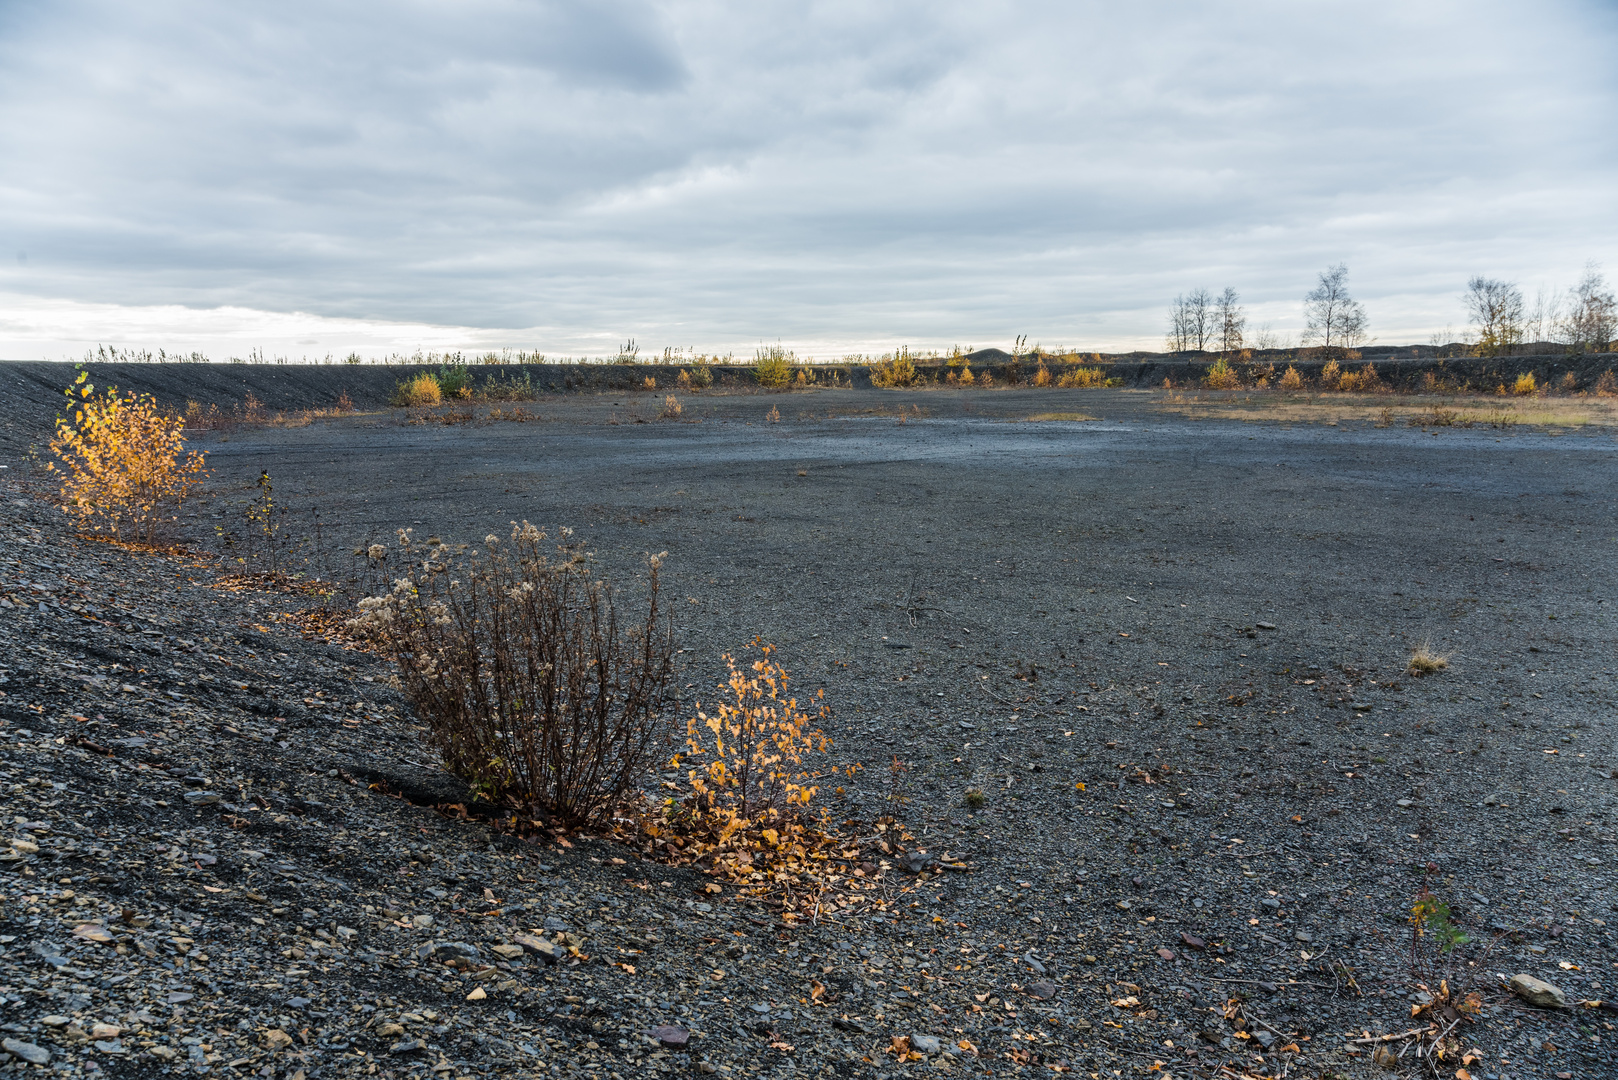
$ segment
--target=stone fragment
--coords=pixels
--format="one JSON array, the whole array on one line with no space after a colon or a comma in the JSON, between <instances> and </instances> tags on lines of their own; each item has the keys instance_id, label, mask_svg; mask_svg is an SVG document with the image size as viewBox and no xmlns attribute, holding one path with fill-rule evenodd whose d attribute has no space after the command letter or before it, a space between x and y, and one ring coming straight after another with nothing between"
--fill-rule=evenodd
<instances>
[{"instance_id":1,"label":"stone fragment","mask_svg":"<svg viewBox=\"0 0 1618 1080\"><path fill-rule=\"evenodd\" d=\"M1167 961L1171 961L1175 959L1175 953L1170 949L1166 947L1160 947L1155 950L1160 959Z\"/></svg>"},{"instance_id":2,"label":"stone fragment","mask_svg":"<svg viewBox=\"0 0 1618 1080\"><path fill-rule=\"evenodd\" d=\"M48 1050L33 1043L10 1038L0 1039L0 1048L27 1063L41 1065L48 1063L51 1056Z\"/></svg>"},{"instance_id":3,"label":"stone fragment","mask_svg":"<svg viewBox=\"0 0 1618 1080\"><path fill-rule=\"evenodd\" d=\"M220 794L216 792L203 790L187 790L182 797L187 804L194 806L205 806L218 804L221 800Z\"/></svg>"},{"instance_id":4,"label":"stone fragment","mask_svg":"<svg viewBox=\"0 0 1618 1080\"><path fill-rule=\"evenodd\" d=\"M487 998L487 994L483 987L480 986L473 989L470 993L466 995L466 1000L471 1001L480 1001Z\"/></svg>"},{"instance_id":5,"label":"stone fragment","mask_svg":"<svg viewBox=\"0 0 1618 1080\"><path fill-rule=\"evenodd\" d=\"M669 1047L682 1047L688 1044L689 1036L689 1031L683 1027L676 1025L659 1025L649 1030L648 1034L664 1046Z\"/></svg>"},{"instance_id":6,"label":"stone fragment","mask_svg":"<svg viewBox=\"0 0 1618 1080\"><path fill-rule=\"evenodd\" d=\"M402 1041L390 1047L390 1053L397 1055L410 1053L426 1049L427 1045L425 1039L415 1039Z\"/></svg>"},{"instance_id":7,"label":"stone fragment","mask_svg":"<svg viewBox=\"0 0 1618 1080\"><path fill-rule=\"evenodd\" d=\"M942 1048L940 1038L929 1035L914 1035L909 1036L909 1043L912 1050L930 1056L940 1053Z\"/></svg>"},{"instance_id":8,"label":"stone fragment","mask_svg":"<svg viewBox=\"0 0 1618 1080\"><path fill-rule=\"evenodd\" d=\"M1533 1005L1549 1008L1566 1008L1568 1003L1565 992L1554 985L1527 974L1520 973L1513 976L1509 983L1510 989L1519 996Z\"/></svg>"},{"instance_id":9,"label":"stone fragment","mask_svg":"<svg viewBox=\"0 0 1618 1080\"><path fill-rule=\"evenodd\" d=\"M1196 950L1206 950L1206 942L1199 937L1188 933L1182 933L1180 936L1183 944L1187 947Z\"/></svg>"},{"instance_id":10,"label":"stone fragment","mask_svg":"<svg viewBox=\"0 0 1618 1080\"><path fill-rule=\"evenodd\" d=\"M515 934L512 941L527 951L539 956L545 962L551 964L557 963L561 959L562 951L554 944L542 938L533 935L523 934Z\"/></svg>"},{"instance_id":11,"label":"stone fragment","mask_svg":"<svg viewBox=\"0 0 1618 1080\"><path fill-rule=\"evenodd\" d=\"M492 946L491 951L507 960L513 960L521 958L526 953L522 945L506 943Z\"/></svg>"},{"instance_id":12,"label":"stone fragment","mask_svg":"<svg viewBox=\"0 0 1618 1080\"><path fill-rule=\"evenodd\" d=\"M1030 984L1027 988L1028 992L1035 997L1043 999L1049 999L1055 997L1057 987L1051 982L1040 981Z\"/></svg>"}]
</instances>

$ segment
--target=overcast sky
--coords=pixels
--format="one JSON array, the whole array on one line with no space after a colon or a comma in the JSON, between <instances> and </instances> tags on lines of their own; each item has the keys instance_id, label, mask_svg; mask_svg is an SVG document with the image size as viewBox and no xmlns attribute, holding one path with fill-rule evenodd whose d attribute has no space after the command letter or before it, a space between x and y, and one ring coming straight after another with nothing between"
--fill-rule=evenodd
<instances>
[{"instance_id":1,"label":"overcast sky","mask_svg":"<svg viewBox=\"0 0 1618 1080\"><path fill-rule=\"evenodd\" d=\"M187 3L0 0L0 359L60 357L95 343L244 355L254 346L293 355L502 345L598 356L632 335L647 353L670 345L742 352L774 340L822 358L895 346L1009 345L1013 338L1093 349L1161 347L1167 302L1186 289L1236 287L1258 323L1297 335L1303 295L1321 269L1341 261L1381 343L1408 343L1465 321L1459 293L1472 273L1512 278L1533 290L1569 286L1591 259L1618 278L1618 7L1612 1L1267 3L615 2Z\"/></svg>"}]
</instances>

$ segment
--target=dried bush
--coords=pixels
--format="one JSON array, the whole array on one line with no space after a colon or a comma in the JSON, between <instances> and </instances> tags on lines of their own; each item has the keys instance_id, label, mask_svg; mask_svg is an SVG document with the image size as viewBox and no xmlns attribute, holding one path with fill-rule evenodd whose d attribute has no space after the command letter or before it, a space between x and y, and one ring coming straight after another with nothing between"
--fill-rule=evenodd
<instances>
[{"instance_id":1,"label":"dried bush","mask_svg":"<svg viewBox=\"0 0 1618 1080\"><path fill-rule=\"evenodd\" d=\"M643 379L641 388L649 392L656 391L657 387L657 382L654 375L646 375Z\"/></svg>"},{"instance_id":2,"label":"dried bush","mask_svg":"<svg viewBox=\"0 0 1618 1080\"><path fill-rule=\"evenodd\" d=\"M362 600L355 626L368 631L398 667L402 685L431 732L447 769L467 781L480 796L530 816L540 810L569 825L594 820L639 787L665 730L661 717L672 673L672 625L659 609L659 557L652 558L644 618L627 627L620 623L610 588L592 575L588 558L577 545L561 544L548 556L545 533L525 522L504 539L489 534L482 551L454 552L430 541L425 556L402 529L399 563L407 568L390 593Z\"/></svg>"},{"instance_id":3,"label":"dried bush","mask_svg":"<svg viewBox=\"0 0 1618 1080\"><path fill-rule=\"evenodd\" d=\"M162 523L174 520L184 500L206 475L204 452L184 452L184 419L161 411L152 396L131 393L120 398L114 386L98 396L83 370L66 393L73 405L71 418L60 418L49 448L57 458L46 467L61 478L62 508L96 533L105 529L115 536L152 544Z\"/></svg>"},{"instance_id":4,"label":"dried bush","mask_svg":"<svg viewBox=\"0 0 1618 1080\"><path fill-rule=\"evenodd\" d=\"M1324 390L1338 390L1342 375L1341 366L1336 359L1332 358L1327 361L1321 372L1321 385Z\"/></svg>"},{"instance_id":5,"label":"dried bush","mask_svg":"<svg viewBox=\"0 0 1618 1080\"><path fill-rule=\"evenodd\" d=\"M1521 374L1515 379L1512 390L1513 394L1520 396L1531 396L1537 394L1538 390L1537 380L1532 372Z\"/></svg>"},{"instance_id":6,"label":"dried bush","mask_svg":"<svg viewBox=\"0 0 1618 1080\"><path fill-rule=\"evenodd\" d=\"M1618 379L1610 369L1597 378L1594 391L1597 397L1607 397L1618 396Z\"/></svg>"},{"instance_id":7,"label":"dried bush","mask_svg":"<svg viewBox=\"0 0 1618 1080\"><path fill-rule=\"evenodd\" d=\"M958 379L959 385L974 385L975 379L969 363L963 365Z\"/></svg>"},{"instance_id":8,"label":"dried bush","mask_svg":"<svg viewBox=\"0 0 1618 1080\"><path fill-rule=\"evenodd\" d=\"M1049 387L1053 384L1053 377L1041 358L1038 366L1033 381L1034 386L1042 388Z\"/></svg>"},{"instance_id":9,"label":"dried bush","mask_svg":"<svg viewBox=\"0 0 1618 1080\"><path fill-rule=\"evenodd\" d=\"M1294 366L1289 364L1287 369L1278 382L1278 387L1283 390L1293 392L1302 390L1304 383L1301 375Z\"/></svg>"},{"instance_id":10,"label":"dried bush","mask_svg":"<svg viewBox=\"0 0 1618 1080\"><path fill-rule=\"evenodd\" d=\"M679 390L686 392L691 392L693 388L691 373L687 370L683 369L677 374L676 383Z\"/></svg>"},{"instance_id":11,"label":"dried bush","mask_svg":"<svg viewBox=\"0 0 1618 1080\"><path fill-rule=\"evenodd\" d=\"M684 408L676 395L666 395L664 405L659 415L661 419L670 420L678 420L682 414Z\"/></svg>"},{"instance_id":12,"label":"dried bush","mask_svg":"<svg viewBox=\"0 0 1618 1080\"><path fill-rule=\"evenodd\" d=\"M693 386L698 389L708 388L713 384L714 378L711 368L705 364L697 364L690 370L690 380Z\"/></svg>"}]
</instances>

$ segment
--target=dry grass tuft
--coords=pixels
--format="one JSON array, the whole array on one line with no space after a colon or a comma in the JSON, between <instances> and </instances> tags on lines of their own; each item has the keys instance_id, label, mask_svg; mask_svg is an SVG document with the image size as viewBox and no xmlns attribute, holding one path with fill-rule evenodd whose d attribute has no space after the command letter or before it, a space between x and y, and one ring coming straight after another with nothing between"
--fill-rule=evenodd
<instances>
[{"instance_id":1,"label":"dry grass tuft","mask_svg":"<svg viewBox=\"0 0 1618 1080\"><path fill-rule=\"evenodd\" d=\"M1413 651L1407 666L1408 673L1413 677L1424 677L1445 669L1449 666L1450 653L1440 653L1433 651L1430 643L1424 643Z\"/></svg>"},{"instance_id":2,"label":"dry grass tuft","mask_svg":"<svg viewBox=\"0 0 1618 1080\"><path fill-rule=\"evenodd\" d=\"M664 406L659 415L662 420L678 420L683 412L682 404L674 394L666 395Z\"/></svg>"}]
</instances>

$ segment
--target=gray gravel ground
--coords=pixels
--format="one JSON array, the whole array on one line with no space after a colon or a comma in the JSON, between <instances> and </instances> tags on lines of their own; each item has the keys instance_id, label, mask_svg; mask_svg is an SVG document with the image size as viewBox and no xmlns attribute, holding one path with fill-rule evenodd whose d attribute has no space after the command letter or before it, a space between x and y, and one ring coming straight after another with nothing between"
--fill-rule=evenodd
<instances>
[{"instance_id":1,"label":"gray gravel ground","mask_svg":"<svg viewBox=\"0 0 1618 1080\"><path fill-rule=\"evenodd\" d=\"M897 812L929 854L964 853L970 872L886 870L890 911L826 910L816 925L787 929L772 910L703 893L706 879L582 837L569 849L523 843L417 805L457 798L381 665L279 625L299 596L213 589L219 563L140 555L73 539L67 521L14 477L0 507L0 775L13 844L0 872L0 991L8 1054L49 1054L45 1069L111 1075L639 1075L710 1070L722 1076L984 1074L1366 1076L1383 1072L1351 1038L1406 1030L1419 978L1410 968L1408 911L1423 881L1453 905L1469 941L1448 958L1456 986L1482 992L1485 1015L1462 1027L1474 1077L1607 1077L1618 1071L1603 983L1616 979L1612 618L1614 444L1608 435L1194 423L1154 412L1151 394L1121 392L831 393L687 398L683 423L652 422L660 397L552 398L527 406L540 422L409 425L399 413L207 436L215 496L186 525L195 543L236 527L252 480L268 469L295 520L320 507L328 555L403 527L469 540L518 518L579 529L617 580L632 584L642 553L667 550L689 699L755 634L776 643L800 690L826 688L836 760L868 766L832 806L851 821ZM1519 972L1555 983L1572 1007L1533 1009L1501 986ZM1453 655L1448 670L1416 680L1403 667L1419 643ZM1026 422L1049 411L1084 411L1091 422ZM681 1025L687 1045L661 1046L656 1026ZM908 1036L922 1060L896 1061L893 1037Z\"/></svg>"}]
</instances>

